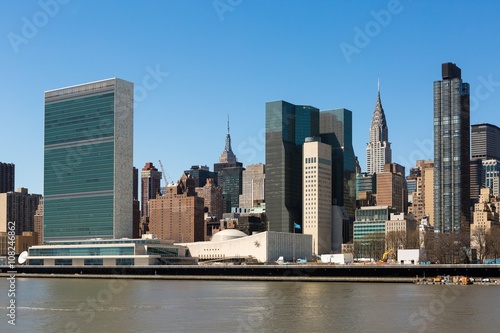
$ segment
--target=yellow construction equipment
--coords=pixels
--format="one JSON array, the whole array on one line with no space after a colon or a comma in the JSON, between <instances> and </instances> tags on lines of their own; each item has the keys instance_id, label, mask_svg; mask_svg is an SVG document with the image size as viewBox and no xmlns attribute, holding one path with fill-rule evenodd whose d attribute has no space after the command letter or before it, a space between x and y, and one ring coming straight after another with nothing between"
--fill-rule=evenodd
<instances>
[{"instance_id":1,"label":"yellow construction equipment","mask_svg":"<svg viewBox=\"0 0 500 333\"><path fill-rule=\"evenodd\" d=\"M393 249L388 249L390 250L385 251L380 262L387 262L388 260L388 258L389 254L393 254L395 253Z\"/></svg>"}]
</instances>

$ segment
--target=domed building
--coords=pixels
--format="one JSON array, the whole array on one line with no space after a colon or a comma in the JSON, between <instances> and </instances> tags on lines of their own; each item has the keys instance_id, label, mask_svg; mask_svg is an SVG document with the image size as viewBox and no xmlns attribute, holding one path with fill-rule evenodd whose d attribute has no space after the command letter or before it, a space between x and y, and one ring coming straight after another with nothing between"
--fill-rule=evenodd
<instances>
[{"instance_id":1,"label":"domed building","mask_svg":"<svg viewBox=\"0 0 500 333\"><path fill-rule=\"evenodd\" d=\"M225 229L213 235L211 241L196 242L188 243L180 243L176 244L188 247L191 257L197 257L200 262L209 260L216 261L237 261L241 262L244 259L251 259L263 263L274 263L280 257L284 257L284 260L289 261L296 259L312 260L312 235L269 231L254 234L249 236L239 230L233 229Z\"/></svg>"},{"instance_id":2,"label":"domed building","mask_svg":"<svg viewBox=\"0 0 500 333\"><path fill-rule=\"evenodd\" d=\"M212 236L211 242L215 242L224 241L245 237L248 235L243 232L235 229L226 229L216 233Z\"/></svg>"}]
</instances>

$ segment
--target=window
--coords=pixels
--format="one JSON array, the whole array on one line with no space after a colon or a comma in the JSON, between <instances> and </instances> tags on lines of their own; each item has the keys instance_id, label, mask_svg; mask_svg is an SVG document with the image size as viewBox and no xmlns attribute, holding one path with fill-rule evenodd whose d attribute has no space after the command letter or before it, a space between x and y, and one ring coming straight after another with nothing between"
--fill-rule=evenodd
<instances>
[{"instance_id":1,"label":"window","mask_svg":"<svg viewBox=\"0 0 500 333\"><path fill-rule=\"evenodd\" d=\"M134 265L134 259L132 258L120 258L116 259L116 265Z\"/></svg>"},{"instance_id":2,"label":"window","mask_svg":"<svg viewBox=\"0 0 500 333\"><path fill-rule=\"evenodd\" d=\"M28 265L43 265L44 261L43 259L29 259L28 261Z\"/></svg>"},{"instance_id":3,"label":"window","mask_svg":"<svg viewBox=\"0 0 500 333\"><path fill-rule=\"evenodd\" d=\"M72 259L55 259L55 265L72 265Z\"/></svg>"},{"instance_id":4,"label":"window","mask_svg":"<svg viewBox=\"0 0 500 333\"><path fill-rule=\"evenodd\" d=\"M98 265L102 266L103 264L103 259L84 259L84 265Z\"/></svg>"}]
</instances>

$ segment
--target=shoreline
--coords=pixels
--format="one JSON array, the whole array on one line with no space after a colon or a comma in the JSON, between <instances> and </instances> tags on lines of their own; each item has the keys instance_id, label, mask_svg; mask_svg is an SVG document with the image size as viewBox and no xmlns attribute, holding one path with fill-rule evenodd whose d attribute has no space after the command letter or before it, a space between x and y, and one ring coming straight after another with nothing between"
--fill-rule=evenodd
<instances>
[{"instance_id":1,"label":"shoreline","mask_svg":"<svg viewBox=\"0 0 500 333\"><path fill-rule=\"evenodd\" d=\"M153 280L184 280L239 281L290 281L294 282L298 281L303 282L353 282L376 283L414 283L416 278L402 277L322 277L300 276L233 276L189 275L125 275L103 274L48 274L26 273L19 273L14 275L17 278L63 278L98 279L130 279ZM0 277L10 277L9 273L0 273Z\"/></svg>"}]
</instances>

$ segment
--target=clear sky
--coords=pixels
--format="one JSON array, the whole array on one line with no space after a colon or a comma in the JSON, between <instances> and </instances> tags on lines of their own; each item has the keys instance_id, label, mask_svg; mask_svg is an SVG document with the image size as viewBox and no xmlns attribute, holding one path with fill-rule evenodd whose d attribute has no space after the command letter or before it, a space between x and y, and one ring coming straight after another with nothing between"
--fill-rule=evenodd
<instances>
[{"instance_id":1,"label":"clear sky","mask_svg":"<svg viewBox=\"0 0 500 333\"><path fill-rule=\"evenodd\" d=\"M233 150L242 164L265 163L265 102L283 100L296 104L311 105L323 110L343 107L353 111L353 145L363 170L366 169L366 147L371 119L377 96L377 78L380 77L382 102L386 115L394 161L408 168L418 159L433 159L433 81L441 79L441 62L455 62L462 70L462 79L471 85L471 123L490 122L500 127L500 43L500 1L401 1L196 0L129 1L117 0L46 0L34 1L0 0L0 161L16 164L16 187L28 187L32 193L43 193L43 145L44 91L114 77L134 82L136 90L134 125L134 165L140 169L148 160L157 165L160 158L167 174L174 180L193 165L208 165L212 171L224 147L229 114Z\"/></svg>"}]
</instances>

